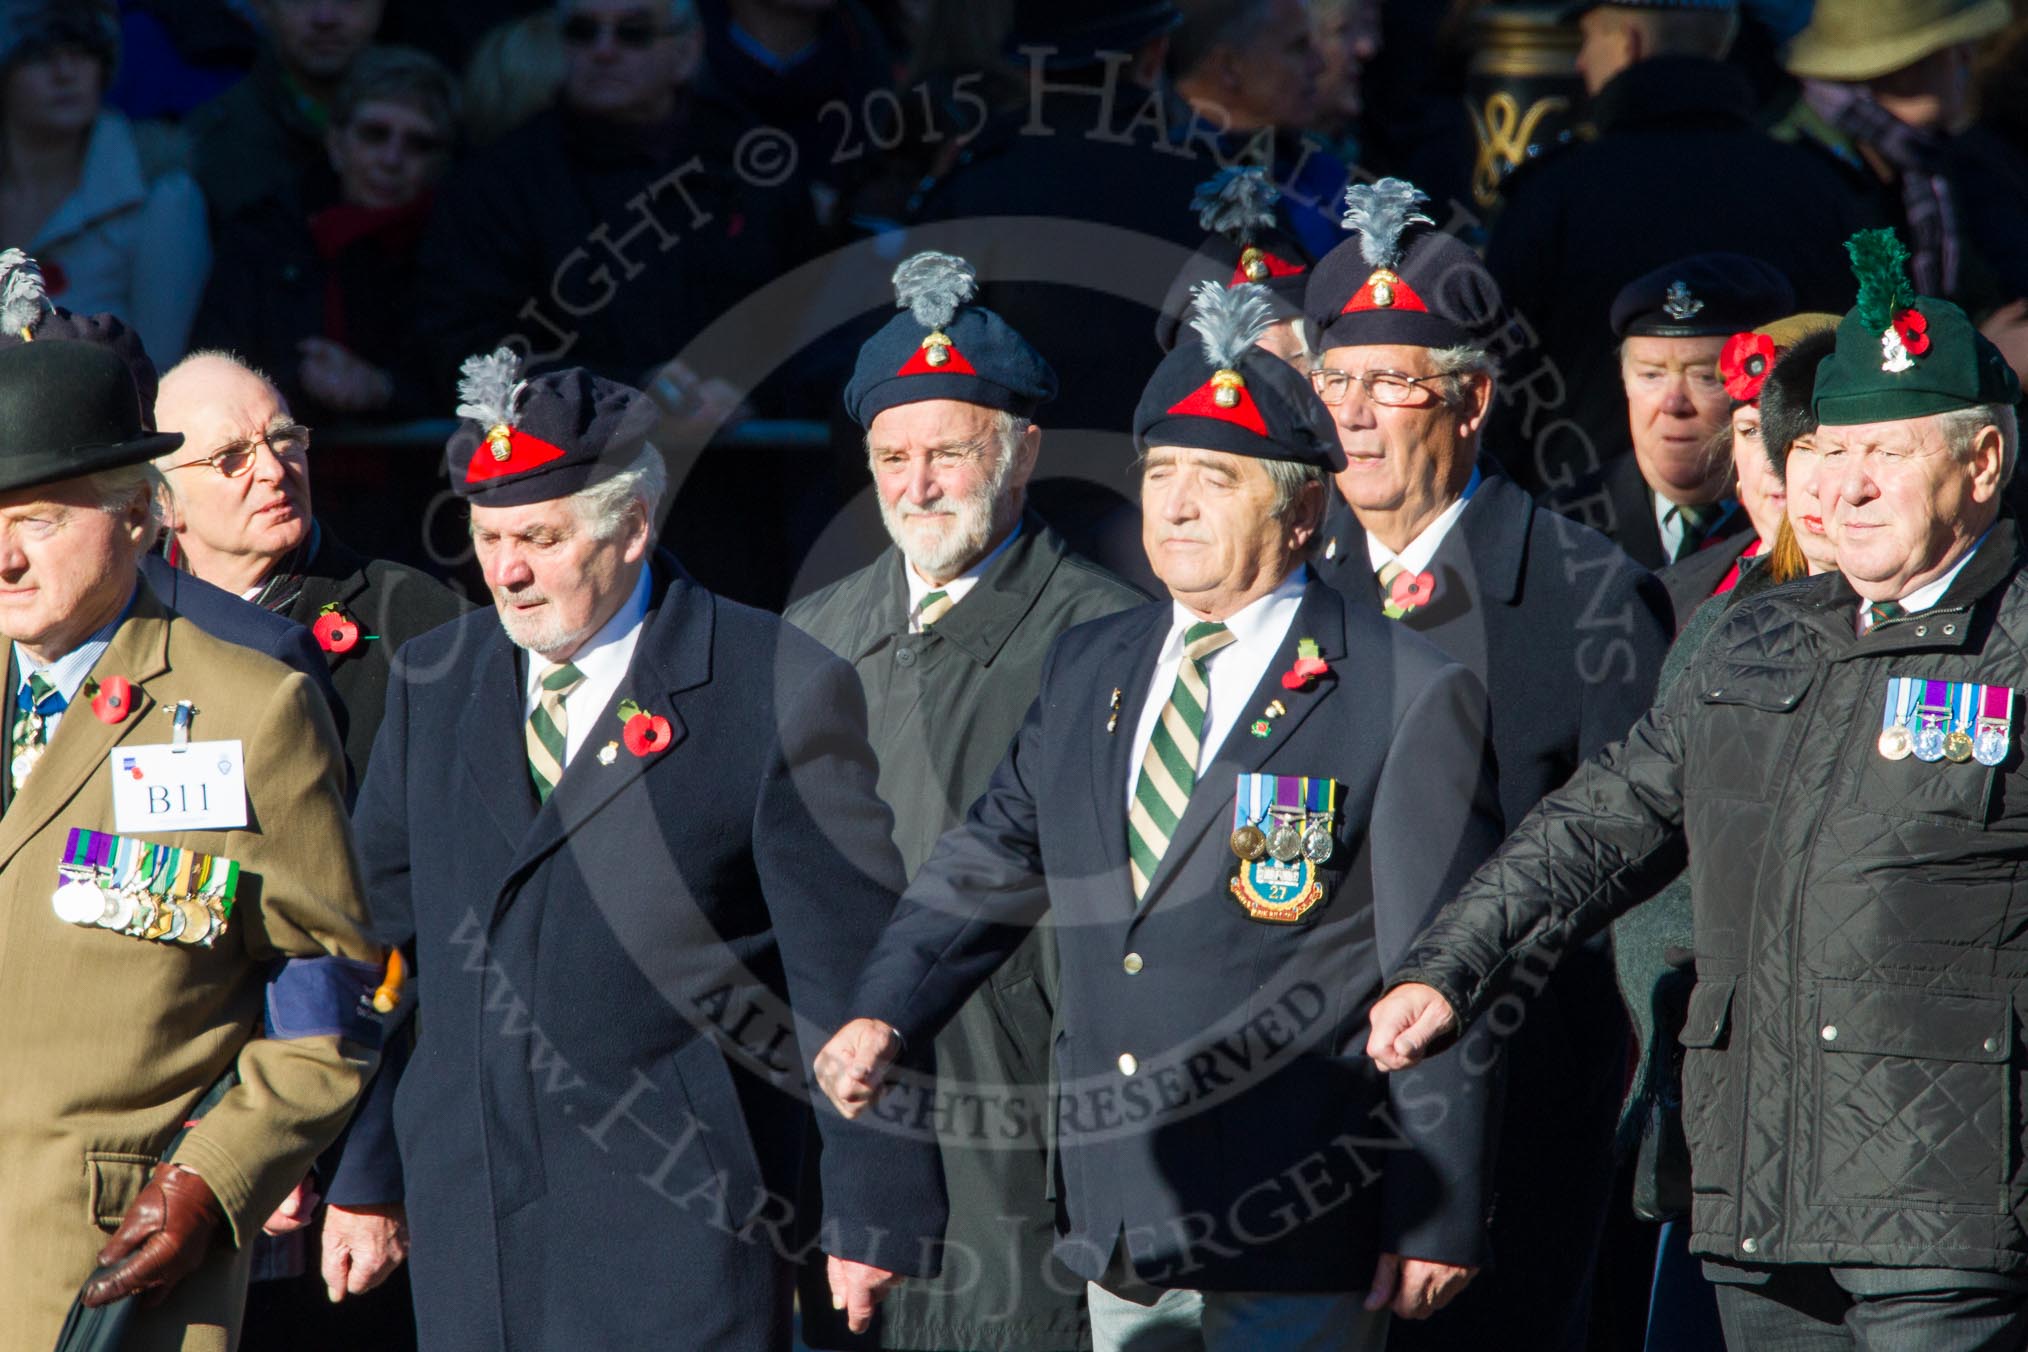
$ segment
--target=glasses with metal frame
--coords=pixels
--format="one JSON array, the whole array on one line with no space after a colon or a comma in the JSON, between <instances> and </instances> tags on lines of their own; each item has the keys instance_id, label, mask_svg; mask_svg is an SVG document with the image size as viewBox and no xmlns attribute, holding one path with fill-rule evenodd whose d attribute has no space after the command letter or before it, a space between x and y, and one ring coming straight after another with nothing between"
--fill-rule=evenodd
<instances>
[{"instance_id":1,"label":"glasses with metal frame","mask_svg":"<svg viewBox=\"0 0 2028 1352\"><path fill-rule=\"evenodd\" d=\"M1427 383L1447 379L1443 375L1415 376L1389 371L1350 372L1319 367L1309 373L1313 388L1322 402L1329 406L1336 406L1345 400L1354 381L1361 385L1367 399L1382 406L1399 407L1422 406L1442 398L1442 394Z\"/></svg>"},{"instance_id":2,"label":"glasses with metal frame","mask_svg":"<svg viewBox=\"0 0 2028 1352\"><path fill-rule=\"evenodd\" d=\"M240 478L252 469L260 447L266 446L278 461L299 463L306 460L310 442L310 430L299 424L289 423L275 426L259 437L228 443L210 455L168 466L168 470L208 466L227 478Z\"/></svg>"},{"instance_id":3,"label":"glasses with metal frame","mask_svg":"<svg viewBox=\"0 0 2028 1352\"><path fill-rule=\"evenodd\" d=\"M675 35L679 30L645 15L630 14L611 20L602 20L596 16L578 13L566 18L559 29L564 45L577 48L590 48L597 44L602 34L609 32L618 48L633 51L644 51L662 38Z\"/></svg>"}]
</instances>

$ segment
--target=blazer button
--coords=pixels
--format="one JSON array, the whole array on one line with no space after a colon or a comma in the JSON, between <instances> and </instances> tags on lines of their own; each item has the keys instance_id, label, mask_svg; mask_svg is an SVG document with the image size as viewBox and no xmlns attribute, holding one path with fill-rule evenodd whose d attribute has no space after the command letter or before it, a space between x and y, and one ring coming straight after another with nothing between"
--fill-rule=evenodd
<instances>
[{"instance_id":1,"label":"blazer button","mask_svg":"<svg viewBox=\"0 0 2028 1352\"><path fill-rule=\"evenodd\" d=\"M1119 1056L1117 1064L1121 1074L1125 1076L1132 1076L1137 1072L1138 1066L1136 1058L1130 1053L1123 1053Z\"/></svg>"},{"instance_id":2,"label":"blazer button","mask_svg":"<svg viewBox=\"0 0 2028 1352\"><path fill-rule=\"evenodd\" d=\"M1826 1025L1821 1030L1821 1037L1824 1042L1834 1042L1838 1035L1838 1030L1835 1025Z\"/></svg>"},{"instance_id":3,"label":"blazer button","mask_svg":"<svg viewBox=\"0 0 2028 1352\"><path fill-rule=\"evenodd\" d=\"M1144 964L1143 960L1139 954L1130 952L1123 958L1123 968L1126 974L1131 975L1137 974L1143 970Z\"/></svg>"},{"instance_id":4,"label":"blazer button","mask_svg":"<svg viewBox=\"0 0 2028 1352\"><path fill-rule=\"evenodd\" d=\"M1984 1052L1991 1053L1996 1053L2000 1048L2000 1040L1995 1037L1987 1037L1982 1044Z\"/></svg>"},{"instance_id":5,"label":"blazer button","mask_svg":"<svg viewBox=\"0 0 2028 1352\"><path fill-rule=\"evenodd\" d=\"M1740 1247L1743 1252L1750 1254L1757 1252L1758 1247L1757 1240L1753 1237L1747 1237L1741 1241Z\"/></svg>"},{"instance_id":6,"label":"blazer button","mask_svg":"<svg viewBox=\"0 0 2028 1352\"><path fill-rule=\"evenodd\" d=\"M907 646L899 647L896 653L896 660L902 667L910 667L915 663L917 655L915 649Z\"/></svg>"}]
</instances>

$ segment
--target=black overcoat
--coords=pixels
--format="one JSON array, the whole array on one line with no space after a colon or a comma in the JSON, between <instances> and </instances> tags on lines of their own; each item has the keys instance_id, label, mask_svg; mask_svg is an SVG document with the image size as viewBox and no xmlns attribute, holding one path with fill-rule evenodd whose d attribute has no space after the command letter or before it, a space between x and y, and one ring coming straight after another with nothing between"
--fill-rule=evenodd
<instances>
[{"instance_id":1,"label":"black overcoat","mask_svg":"<svg viewBox=\"0 0 2028 1352\"><path fill-rule=\"evenodd\" d=\"M808 1058L843 1018L845 990L888 916L902 880L863 731L863 701L850 669L778 619L713 597L658 555L649 614L614 704L538 810L523 749L523 660L491 613L473 613L408 644L399 655L356 818L377 930L415 951L419 1037L393 1103L413 1243L412 1280L422 1345L452 1351L673 1346L782 1352L788 1347L792 1267L817 1217L795 1214L806 1140ZM847 1125L824 1113L821 1249L910 1274L933 1262L945 1212L934 1147L909 1135ZM644 756L626 748L618 705L627 698L669 721L672 743Z\"/></svg>"}]
</instances>

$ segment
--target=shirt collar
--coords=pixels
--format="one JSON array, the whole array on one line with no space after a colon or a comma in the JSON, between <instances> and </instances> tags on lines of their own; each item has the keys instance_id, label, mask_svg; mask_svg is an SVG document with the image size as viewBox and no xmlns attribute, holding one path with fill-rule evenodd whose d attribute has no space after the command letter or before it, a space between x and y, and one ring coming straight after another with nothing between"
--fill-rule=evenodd
<instances>
[{"instance_id":1,"label":"shirt collar","mask_svg":"<svg viewBox=\"0 0 2028 1352\"><path fill-rule=\"evenodd\" d=\"M1249 645L1262 636L1271 634L1278 639L1281 631L1287 627L1286 605L1299 604L1308 581L1308 567L1299 564L1276 588L1227 617L1224 623L1239 645ZM1168 660L1181 652L1184 632L1201 620L1179 602L1172 602L1172 626L1158 660Z\"/></svg>"},{"instance_id":2,"label":"shirt collar","mask_svg":"<svg viewBox=\"0 0 2028 1352\"><path fill-rule=\"evenodd\" d=\"M620 678L631 661L634 637L646 615L651 591L650 566L644 561L634 590L626 602L568 660L591 682ZM526 692L533 697L545 661L531 651L527 665Z\"/></svg>"},{"instance_id":3,"label":"shirt collar","mask_svg":"<svg viewBox=\"0 0 2028 1352\"><path fill-rule=\"evenodd\" d=\"M1371 567L1376 573L1390 562L1397 562L1406 570L1413 573L1426 571L1434 554L1463 513L1470 500L1480 486L1482 475L1480 467L1475 463L1471 477L1460 496L1432 521L1397 555L1370 533L1366 536Z\"/></svg>"},{"instance_id":4,"label":"shirt collar","mask_svg":"<svg viewBox=\"0 0 2028 1352\"><path fill-rule=\"evenodd\" d=\"M1022 525L1018 518L1013 530L992 550L964 572L942 584L933 584L922 578L903 553L902 565L908 593L908 615L912 619L920 613L925 598L933 592L942 591L955 605L979 581L986 569L1008 549L1021 533Z\"/></svg>"},{"instance_id":5,"label":"shirt collar","mask_svg":"<svg viewBox=\"0 0 2028 1352\"><path fill-rule=\"evenodd\" d=\"M39 674L64 696L66 704L74 700L86 677L110 645L116 632L131 610L138 587L128 597L116 617L93 633L71 651L47 665L37 666L17 642L12 650L17 674L16 695L32 674Z\"/></svg>"},{"instance_id":6,"label":"shirt collar","mask_svg":"<svg viewBox=\"0 0 2028 1352\"><path fill-rule=\"evenodd\" d=\"M1987 532L1981 535L1948 572L1903 598L1898 603L1904 612L1911 614L1930 609L1939 603L1951 585L1968 564L1992 531L1989 527Z\"/></svg>"}]
</instances>

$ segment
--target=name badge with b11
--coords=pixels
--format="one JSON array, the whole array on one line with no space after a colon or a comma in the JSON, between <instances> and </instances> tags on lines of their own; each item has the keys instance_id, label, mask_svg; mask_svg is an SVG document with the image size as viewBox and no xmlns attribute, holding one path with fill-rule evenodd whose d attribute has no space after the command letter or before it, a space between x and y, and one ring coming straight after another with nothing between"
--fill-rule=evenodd
<instances>
[{"instance_id":1,"label":"name badge with b11","mask_svg":"<svg viewBox=\"0 0 2028 1352\"><path fill-rule=\"evenodd\" d=\"M232 740L115 747L108 757L117 833L240 828L248 823L242 741Z\"/></svg>"}]
</instances>

